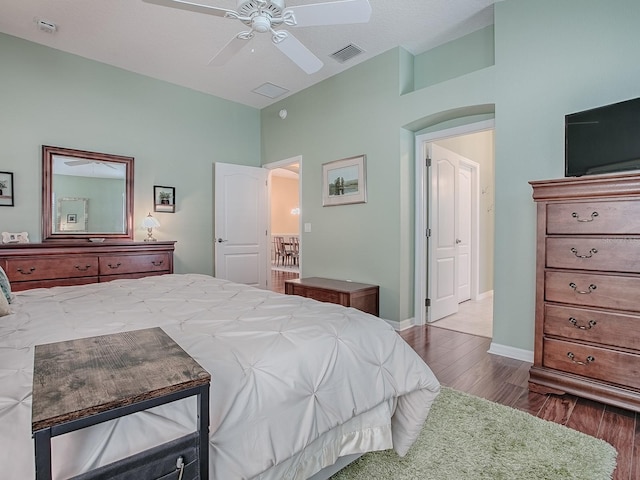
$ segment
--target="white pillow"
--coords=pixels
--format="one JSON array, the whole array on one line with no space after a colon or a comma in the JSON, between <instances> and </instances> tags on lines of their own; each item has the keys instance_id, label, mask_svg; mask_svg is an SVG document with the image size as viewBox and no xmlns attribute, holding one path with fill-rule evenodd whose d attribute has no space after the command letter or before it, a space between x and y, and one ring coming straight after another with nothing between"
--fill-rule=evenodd
<instances>
[{"instance_id":1,"label":"white pillow","mask_svg":"<svg viewBox=\"0 0 640 480\"><path fill-rule=\"evenodd\" d=\"M6 298L3 294L0 294L0 317L7 315L12 313L10 309L9 304Z\"/></svg>"},{"instance_id":2,"label":"white pillow","mask_svg":"<svg viewBox=\"0 0 640 480\"><path fill-rule=\"evenodd\" d=\"M6 299L8 303L12 303L12 296L10 282L4 270L0 266L0 288L1 292Z\"/></svg>"}]
</instances>

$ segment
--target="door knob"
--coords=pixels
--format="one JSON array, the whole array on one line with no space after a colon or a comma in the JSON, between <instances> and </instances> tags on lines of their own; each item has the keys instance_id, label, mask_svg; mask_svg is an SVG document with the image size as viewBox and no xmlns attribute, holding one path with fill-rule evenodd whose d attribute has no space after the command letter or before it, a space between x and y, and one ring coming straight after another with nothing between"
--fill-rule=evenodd
<instances>
[{"instance_id":1,"label":"door knob","mask_svg":"<svg viewBox=\"0 0 640 480\"><path fill-rule=\"evenodd\" d=\"M217 241L219 243L227 242L229 240L225 240L221 238L218 238Z\"/></svg>"},{"instance_id":2,"label":"door knob","mask_svg":"<svg viewBox=\"0 0 640 480\"><path fill-rule=\"evenodd\" d=\"M462 243L462 240L458 239L456 239L455 243L458 244Z\"/></svg>"}]
</instances>

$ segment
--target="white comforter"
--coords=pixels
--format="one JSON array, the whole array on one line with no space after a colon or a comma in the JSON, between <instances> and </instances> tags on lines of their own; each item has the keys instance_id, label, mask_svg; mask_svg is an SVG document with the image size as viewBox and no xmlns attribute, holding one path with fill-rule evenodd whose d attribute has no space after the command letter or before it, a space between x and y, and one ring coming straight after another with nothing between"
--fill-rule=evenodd
<instances>
[{"instance_id":1,"label":"white comforter","mask_svg":"<svg viewBox=\"0 0 640 480\"><path fill-rule=\"evenodd\" d=\"M155 326L159 326L212 374L210 410L210 478L226 480L253 478L273 479L306 478L342 455L392 447L403 455L415 439L439 390L439 383L425 363L384 321L354 309L293 296L282 295L195 274L172 275L81 286L31 290L17 293L12 307L13 314L0 318L0 477L23 480L34 478L33 443L31 437L31 395L34 345ZM53 439L53 478L65 478L191 432L195 425L195 400L189 399Z\"/></svg>"}]
</instances>

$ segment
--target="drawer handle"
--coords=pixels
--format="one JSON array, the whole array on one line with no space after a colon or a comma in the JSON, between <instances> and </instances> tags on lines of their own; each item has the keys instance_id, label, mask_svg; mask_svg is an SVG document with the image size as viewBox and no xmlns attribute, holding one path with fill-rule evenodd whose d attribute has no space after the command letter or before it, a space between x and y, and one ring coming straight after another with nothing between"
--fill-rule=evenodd
<instances>
[{"instance_id":1,"label":"drawer handle","mask_svg":"<svg viewBox=\"0 0 640 480\"><path fill-rule=\"evenodd\" d=\"M595 357L594 357L590 355L586 357L586 362L575 360L575 355L571 352L567 352L567 357L574 363L580 365L587 365L591 363L595 362Z\"/></svg>"},{"instance_id":2,"label":"drawer handle","mask_svg":"<svg viewBox=\"0 0 640 480\"><path fill-rule=\"evenodd\" d=\"M578 222L591 222L599 215L597 211L593 212L592 212L589 218L581 219L578 213L574 212L572 213L572 217L577 219Z\"/></svg>"},{"instance_id":3,"label":"drawer handle","mask_svg":"<svg viewBox=\"0 0 640 480\"><path fill-rule=\"evenodd\" d=\"M594 254L598 253L598 250L594 248L591 249L588 254L583 255L579 255L577 249L572 247L570 250L577 258L591 258Z\"/></svg>"},{"instance_id":4,"label":"drawer handle","mask_svg":"<svg viewBox=\"0 0 640 480\"><path fill-rule=\"evenodd\" d=\"M110 263L109 262L108 267L112 269L116 269L120 267L118 266L121 266L121 263L119 262L114 265Z\"/></svg>"},{"instance_id":5,"label":"drawer handle","mask_svg":"<svg viewBox=\"0 0 640 480\"><path fill-rule=\"evenodd\" d=\"M91 266L92 265L87 265L84 267L79 266L81 265L75 265L74 268L80 271L88 271Z\"/></svg>"},{"instance_id":6,"label":"drawer handle","mask_svg":"<svg viewBox=\"0 0 640 480\"><path fill-rule=\"evenodd\" d=\"M572 282L568 285L578 294L590 294L597 288L595 284L590 284L587 291L579 290L577 290L577 285Z\"/></svg>"},{"instance_id":7,"label":"drawer handle","mask_svg":"<svg viewBox=\"0 0 640 480\"><path fill-rule=\"evenodd\" d=\"M578 325L576 319L572 317L570 317L568 321L577 328L583 330L589 330L597 324L598 323L594 320L589 320L588 325Z\"/></svg>"},{"instance_id":8,"label":"drawer handle","mask_svg":"<svg viewBox=\"0 0 640 480\"><path fill-rule=\"evenodd\" d=\"M152 264L155 266L160 266L164 263L163 262L162 260L158 261L152 261Z\"/></svg>"},{"instance_id":9,"label":"drawer handle","mask_svg":"<svg viewBox=\"0 0 640 480\"><path fill-rule=\"evenodd\" d=\"M36 270L36 267L31 267L30 266L29 271L25 271L21 268L20 267L16 269L18 272L24 275L28 275L32 274L32 272Z\"/></svg>"}]
</instances>

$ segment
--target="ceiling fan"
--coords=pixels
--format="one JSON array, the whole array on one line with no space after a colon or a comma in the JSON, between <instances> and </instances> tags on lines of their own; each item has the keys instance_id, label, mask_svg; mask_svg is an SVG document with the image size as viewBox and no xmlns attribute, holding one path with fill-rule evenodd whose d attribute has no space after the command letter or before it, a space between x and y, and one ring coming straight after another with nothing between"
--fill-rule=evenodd
<instances>
[{"instance_id":1,"label":"ceiling fan","mask_svg":"<svg viewBox=\"0 0 640 480\"><path fill-rule=\"evenodd\" d=\"M217 53L208 64L220 67L241 50L256 33L270 33L273 42L277 48L308 74L316 73L324 63L318 58L294 36L288 31L274 29L281 26L295 27L364 23L370 21L371 7L368 0L345 0L288 7L285 6L285 0L237 0L237 10L231 10L193 3L182 0L143 0L146 2L201 13L238 20L250 28L250 30L241 32L234 37Z\"/></svg>"}]
</instances>

